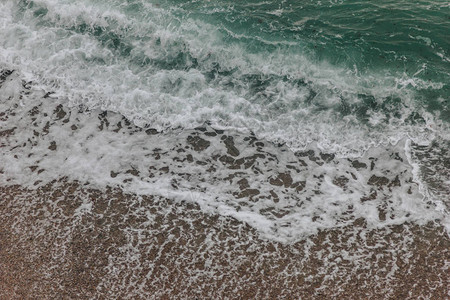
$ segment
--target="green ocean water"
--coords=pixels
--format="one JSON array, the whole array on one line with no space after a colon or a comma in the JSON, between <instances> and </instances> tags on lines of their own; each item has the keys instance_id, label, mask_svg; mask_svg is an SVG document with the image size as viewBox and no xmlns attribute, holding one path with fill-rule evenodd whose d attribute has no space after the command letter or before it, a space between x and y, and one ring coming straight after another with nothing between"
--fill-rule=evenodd
<instances>
[{"instance_id":1,"label":"green ocean water","mask_svg":"<svg viewBox=\"0 0 450 300\"><path fill-rule=\"evenodd\" d=\"M397 140L406 136L424 140L423 128L433 128L434 132L446 131L450 117L450 4L446 1L170 1L119 0L107 1L23 0L5 2L2 41L4 60L22 65L42 82L61 89L66 94L73 105L80 104L119 111L139 123L150 123L161 129L173 126L193 127L207 121L220 126L251 130L266 138L287 143L295 148L316 141L329 148L351 148L351 144L361 145L361 149L382 140ZM352 135L358 137L346 145L334 137L344 132L343 141ZM323 134L322 139L303 138L312 134ZM44 66L51 66L51 70L44 70Z\"/></svg>"},{"instance_id":2,"label":"green ocean water","mask_svg":"<svg viewBox=\"0 0 450 300\"><path fill-rule=\"evenodd\" d=\"M374 72L396 77L417 78L430 83L443 84L439 89L427 88L419 90L415 100L431 111L439 111L443 120L450 121L450 4L446 1L216 1L176 1L162 4L167 9L174 9L177 16L181 19L188 17L202 19L220 29L226 37L227 42L244 44L245 50L252 53L273 52L283 48L294 53L303 53L316 63L323 61L350 70L356 70L362 76L369 76ZM365 106L382 110L389 106L395 105L398 100L392 99L380 105L371 95L361 95L362 107L355 108L360 111ZM340 109L345 113L349 113L350 108L343 103Z\"/></svg>"}]
</instances>

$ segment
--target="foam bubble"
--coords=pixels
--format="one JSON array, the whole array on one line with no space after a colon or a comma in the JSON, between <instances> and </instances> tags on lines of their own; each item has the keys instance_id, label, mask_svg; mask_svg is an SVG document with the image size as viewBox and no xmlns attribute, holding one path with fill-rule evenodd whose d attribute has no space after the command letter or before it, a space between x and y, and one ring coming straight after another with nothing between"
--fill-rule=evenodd
<instances>
[{"instance_id":1,"label":"foam bubble","mask_svg":"<svg viewBox=\"0 0 450 300\"><path fill-rule=\"evenodd\" d=\"M126 192L161 196L165 198L196 203L207 213L231 216L252 226L264 237L284 242L293 242L324 229L346 226L358 219L364 219L370 229L408 222L424 223L439 218L445 220L446 212L439 209L439 203L428 196L423 187L426 183L420 175L410 150L411 141L407 140L391 145L372 147L362 156L357 158L340 158L334 154L321 151L316 144L311 144L303 151L294 152L285 146L279 146L250 134L243 134L230 129L224 132L207 125L197 129L177 129L157 134L155 130L136 127L120 114L99 110L85 111L65 106L64 101L56 98L37 87L21 85L20 99L11 98L0 103L1 112L9 112L2 125L6 130L4 149L0 154L0 179L5 185L18 184L34 189L61 178L85 183L97 188L118 187ZM91 205L88 201L79 206L77 213L81 215L89 212ZM20 101L26 102L27 106L15 105Z\"/></svg>"}]
</instances>

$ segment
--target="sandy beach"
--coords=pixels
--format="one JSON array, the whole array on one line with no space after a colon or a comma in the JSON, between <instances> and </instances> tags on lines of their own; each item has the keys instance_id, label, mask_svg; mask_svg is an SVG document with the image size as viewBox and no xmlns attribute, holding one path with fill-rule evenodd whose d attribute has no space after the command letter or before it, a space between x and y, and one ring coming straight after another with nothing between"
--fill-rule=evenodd
<instances>
[{"instance_id":1,"label":"sandy beach","mask_svg":"<svg viewBox=\"0 0 450 300\"><path fill-rule=\"evenodd\" d=\"M247 225L232 218L214 216L202 213L195 205L150 196L140 197L113 189L102 191L87 189L77 183L61 180L35 190L29 190L16 186L0 188L1 205L0 246L0 298L6 299L294 299L444 299L449 296L448 262L450 258L450 240L443 228L435 224L420 226L408 224L367 231L363 222L356 220L351 226L321 232L302 241L289 245L263 240ZM92 210L89 214L77 215L76 210L85 199L92 201Z\"/></svg>"}]
</instances>

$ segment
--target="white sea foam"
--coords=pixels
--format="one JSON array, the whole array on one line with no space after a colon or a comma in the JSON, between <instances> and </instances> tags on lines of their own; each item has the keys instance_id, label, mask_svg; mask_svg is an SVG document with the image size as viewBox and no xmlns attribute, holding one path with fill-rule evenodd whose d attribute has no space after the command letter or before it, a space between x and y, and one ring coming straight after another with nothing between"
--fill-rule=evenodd
<instances>
[{"instance_id":1,"label":"white sea foam","mask_svg":"<svg viewBox=\"0 0 450 300\"><path fill-rule=\"evenodd\" d=\"M292 242L323 229L344 226L362 217L370 228L408 222L424 223L439 218L445 221L446 213L423 192L421 179L408 151L404 151L411 143L407 141L382 147L372 147L359 159L340 158L321 152L314 143L302 152L294 153L285 146L280 147L250 135L229 130L223 134L208 126L200 130L174 129L163 134L152 134L130 124L120 115L96 110L86 113L61 105L59 98L45 97L45 92L36 87L24 88L19 76L10 75L2 86L22 86L11 95L20 94L19 98L11 97L0 102L1 111L8 111L8 118L2 121L2 128L14 130L6 137L0 157L0 179L3 184L19 184L31 188L39 187L62 177L82 182L101 189L107 186L119 187L127 192L156 195L172 199L197 203L206 212L233 217L247 223L259 231L264 237L284 242ZM80 214L89 213L91 203L85 202L76 211ZM27 106L16 105L22 100Z\"/></svg>"},{"instance_id":2,"label":"white sea foam","mask_svg":"<svg viewBox=\"0 0 450 300\"><path fill-rule=\"evenodd\" d=\"M396 74L363 74L312 61L298 52L282 47L274 53L248 53L243 46L236 43L227 44L221 31L199 20L188 18L181 20L172 12L152 6L146 8L146 14L128 15L112 3L94 4L90 2L76 3L52 0L23 1L17 6L11 0L2 4L3 18L1 36L1 59L30 76L36 84L67 98L69 105L86 105L90 108L100 108L119 112L140 125L149 124L158 129L181 126L185 128L193 128L208 120L218 127L255 132L259 137L278 142L285 142L293 149L303 149L312 142L317 142L321 149L338 152L344 155L360 155L374 144L384 145L397 142L405 137L428 142L434 138L434 133L406 124L405 119L413 112L421 109L414 103L414 89L442 89L442 83L425 81L412 77L400 77ZM336 112L341 107L361 105L360 95L367 95L379 104L396 97L402 101L401 116L394 117L382 111L372 112L368 110L369 121L365 124ZM94 34L100 30L122 45L116 46ZM174 65L181 55L185 57L179 69ZM17 12L20 5L29 7L21 12ZM40 17L34 16L43 9L47 11ZM121 55L121 51L129 51L128 55ZM232 75L219 75L231 71ZM370 126L380 126L373 131Z\"/></svg>"},{"instance_id":3,"label":"white sea foam","mask_svg":"<svg viewBox=\"0 0 450 300\"><path fill-rule=\"evenodd\" d=\"M14 1L0 3L0 56L2 69L16 70L1 85L0 104L3 112L16 112L1 123L3 128L14 129L1 153L1 179L3 183L37 187L63 176L99 187L117 186L134 193L151 194L198 203L205 211L232 216L250 224L267 237L289 242L322 229L344 226L361 217L371 228L412 221L422 223L447 216L439 188L430 193L419 166L420 159L411 153L411 143L428 145L446 132L448 127L414 102L415 90L442 88L442 83L425 81L404 75L378 73L364 74L313 61L295 50L281 47L273 53L252 53L238 43L225 44L223 32L197 19L180 19L167 10L147 5L147 15L127 15L112 3L105 10L87 1L82 5L54 0L33 1L34 8L19 10ZM365 105L361 95L380 105L398 97L398 108L394 112L378 110L369 106L363 117L353 113L339 112L340 108ZM218 129L225 129L232 133L238 155L230 155L224 134L207 135L192 129L206 122L213 125L206 130L212 134ZM124 121L122 115L140 126L165 130L165 134L149 135ZM210 144L205 150L195 151L190 140L199 137ZM418 125L405 120L415 112L424 120ZM109 35L107 41L96 35L97 30ZM48 9L43 17L36 17L39 8ZM90 205L86 202L79 212L87 212ZM253 132L263 146L255 146ZM59 103L65 115L57 117ZM37 116L30 115L32 107L37 107ZM322 157L323 153L334 153L332 158ZM28 91L23 80L32 82ZM55 92L49 97L41 99L48 92ZM108 109L107 118L99 113ZM275 147L278 142L288 146ZM78 109L92 111L85 114Z\"/></svg>"}]
</instances>

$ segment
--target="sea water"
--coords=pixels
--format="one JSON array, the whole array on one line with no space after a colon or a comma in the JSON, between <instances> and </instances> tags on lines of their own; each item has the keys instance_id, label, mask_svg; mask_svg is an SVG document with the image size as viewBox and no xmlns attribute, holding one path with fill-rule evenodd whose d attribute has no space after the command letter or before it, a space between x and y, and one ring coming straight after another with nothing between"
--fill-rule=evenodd
<instances>
[{"instance_id":1,"label":"sea water","mask_svg":"<svg viewBox=\"0 0 450 300\"><path fill-rule=\"evenodd\" d=\"M36 187L62 177L89 183L97 187L118 186L130 192L157 195L198 203L204 210L214 214L229 215L248 223L268 238L291 241L325 228L343 226L360 217L372 226L439 220L447 225L450 194L450 5L445 1L148 1L141 0L77 1L53 0L21 1L4 0L0 3L1 131L8 130L0 158L1 182ZM97 125L100 117L117 126L106 132ZM114 134L124 127L122 117L132 124L127 134ZM149 135L133 128L153 129L161 134Z\"/></svg>"}]
</instances>

